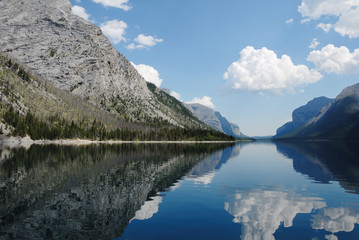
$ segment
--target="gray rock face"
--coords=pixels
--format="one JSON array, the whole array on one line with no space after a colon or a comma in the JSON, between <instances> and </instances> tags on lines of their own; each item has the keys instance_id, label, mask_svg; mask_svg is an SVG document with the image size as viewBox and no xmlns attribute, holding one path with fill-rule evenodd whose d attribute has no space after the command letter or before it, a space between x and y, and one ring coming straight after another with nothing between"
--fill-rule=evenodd
<instances>
[{"instance_id":1,"label":"gray rock face","mask_svg":"<svg viewBox=\"0 0 359 240\"><path fill-rule=\"evenodd\" d=\"M285 124L281 127L277 129L277 133L274 137L274 138L283 136L292 132L296 130L306 124L313 118L317 116L324 107L330 104L333 100L325 97L318 97L310 101L305 105L298 108L293 111L292 116L292 121Z\"/></svg>"},{"instance_id":2,"label":"gray rock face","mask_svg":"<svg viewBox=\"0 0 359 240\"><path fill-rule=\"evenodd\" d=\"M334 139L346 139L357 140L359 137L359 84L355 84L346 88L326 107L322 109L318 116L312 119L303 130L298 133L295 137L302 138L311 138Z\"/></svg>"},{"instance_id":3,"label":"gray rock face","mask_svg":"<svg viewBox=\"0 0 359 240\"><path fill-rule=\"evenodd\" d=\"M319 113L298 130L289 136L285 136L288 137L298 139L316 139L355 140L359 140L359 83L346 88L329 104L321 109Z\"/></svg>"},{"instance_id":4,"label":"gray rock face","mask_svg":"<svg viewBox=\"0 0 359 240\"><path fill-rule=\"evenodd\" d=\"M71 92L112 113L126 119L141 122L156 118L166 120L175 125L182 125L162 112L163 107L148 89L145 81L126 58L115 50L110 41L105 37L100 28L73 14L69 0L0 0L0 51L15 59L36 74L47 80L56 87Z\"/></svg>"},{"instance_id":5,"label":"gray rock face","mask_svg":"<svg viewBox=\"0 0 359 240\"><path fill-rule=\"evenodd\" d=\"M243 136L237 124L231 123L218 112L215 111L205 106L195 103L197 104L184 104L196 117L204 122L213 128L219 131L235 137L241 137Z\"/></svg>"}]
</instances>

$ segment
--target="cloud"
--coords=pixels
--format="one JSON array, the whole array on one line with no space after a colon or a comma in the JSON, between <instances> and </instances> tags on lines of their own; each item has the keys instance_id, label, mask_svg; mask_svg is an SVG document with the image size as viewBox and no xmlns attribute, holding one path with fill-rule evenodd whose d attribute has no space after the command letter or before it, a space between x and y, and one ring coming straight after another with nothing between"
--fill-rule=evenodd
<instances>
[{"instance_id":1,"label":"cloud","mask_svg":"<svg viewBox=\"0 0 359 240\"><path fill-rule=\"evenodd\" d=\"M213 109L214 107L215 109L215 107L210 97L207 96L203 96L205 97L199 98L196 97L192 100L185 103L190 104L197 103Z\"/></svg>"},{"instance_id":2,"label":"cloud","mask_svg":"<svg viewBox=\"0 0 359 240\"><path fill-rule=\"evenodd\" d=\"M181 95L178 93L174 91L170 90L170 95L174 97L178 100L181 101Z\"/></svg>"},{"instance_id":3,"label":"cloud","mask_svg":"<svg viewBox=\"0 0 359 240\"><path fill-rule=\"evenodd\" d=\"M316 28L320 28L325 32L329 32L332 28L332 24L327 24L321 23L319 24L318 24Z\"/></svg>"},{"instance_id":4,"label":"cloud","mask_svg":"<svg viewBox=\"0 0 359 240\"><path fill-rule=\"evenodd\" d=\"M340 0L342 1L334 0L303 0L301 4L298 9L304 19L309 21L312 20L318 20L324 16L333 16L337 18L337 22L334 24L326 24L322 23L317 26L317 28L321 28L327 32L333 28L337 32L343 36L347 35L351 38L359 38L359 0ZM327 20L328 18L323 19Z\"/></svg>"},{"instance_id":5,"label":"cloud","mask_svg":"<svg viewBox=\"0 0 359 240\"><path fill-rule=\"evenodd\" d=\"M163 42L163 39L157 39L150 35L147 36L142 34L139 34L135 39L134 41L141 45L143 45L149 47L155 46L157 43L162 42Z\"/></svg>"},{"instance_id":6,"label":"cloud","mask_svg":"<svg viewBox=\"0 0 359 240\"><path fill-rule=\"evenodd\" d=\"M309 47L309 48L313 49L317 48L317 46L321 43L319 42L318 42L317 38L314 38L311 43Z\"/></svg>"},{"instance_id":7,"label":"cloud","mask_svg":"<svg viewBox=\"0 0 359 240\"><path fill-rule=\"evenodd\" d=\"M129 0L92 0L93 2L102 4L103 6L108 7L113 7L121 9L125 11L129 11L131 8L128 4Z\"/></svg>"},{"instance_id":8,"label":"cloud","mask_svg":"<svg viewBox=\"0 0 359 240\"><path fill-rule=\"evenodd\" d=\"M145 48L145 46L141 45L137 45L133 43L130 44L125 47L130 50L138 49Z\"/></svg>"},{"instance_id":9,"label":"cloud","mask_svg":"<svg viewBox=\"0 0 359 240\"><path fill-rule=\"evenodd\" d=\"M89 20L90 15L87 13L86 12L84 8L80 6L76 5L75 4L72 8L72 10L73 14L83 18L86 20Z\"/></svg>"},{"instance_id":10,"label":"cloud","mask_svg":"<svg viewBox=\"0 0 359 240\"><path fill-rule=\"evenodd\" d=\"M150 66L142 64L138 65L136 65L132 63L133 65L141 76L148 82L155 84L158 87L160 87L161 83L162 83L163 79L161 79L159 74L157 70L154 68Z\"/></svg>"},{"instance_id":11,"label":"cloud","mask_svg":"<svg viewBox=\"0 0 359 240\"><path fill-rule=\"evenodd\" d=\"M134 40L137 44L132 43L127 46L127 48L131 50L134 49L139 49L148 47L152 47L156 45L158 43L163 42L163 39L152 37L154 36L149 35L147 36L143 34L139 34Z\"/></svg>"},{"instance_id":12,"label":"cloud","mask_svg":"<svg viewBox=\"0 0 359 240\"><path fill-rule=\"evenodd\" d=\"M251 189L253 190L238 192L228 196L228 201L225 202L224 209L234 217L233 222L242 224L242 228L241 239L252 239L275 240L273 235L283 222L285 228L293 226L293 221L297 214L302 213L310 213L315 209L321 209L327 205L320 198L308 197L304 197L294 193L283 191L276 191L256 189Z\"/></svg>"},{"instance_id":13,"label":"cloud","mask_svg":"<svg viewBox=\"0 0 359 240\"><path fill-rule=\"evenodd\" d=\"M226 86L228 86L234 90L247 90L257 92L261 92L266 91L273 94L281 94L283 90L295 91L292 88L306 84L314 83L321 79L322 75L316 70L310 70L304 65L294 65L289 56L284 55L280 58L278 58L275 52L264 47L257 50L250 46L248 46L240 52L240 58L229 66L223 77L226 81Z\"/></svg>"},{"instance_id":14,"label":"cloud","mask_svg":"<svg viewBox=\"0 0 359 240\"><path fill-rule=\"evenodd\" d=\"M359 69L359 49L355 49L351 54L348 48L344 46L336 47L332 44L328 44L328 45L319 50L312 51L307 58L307 60L314 63L318 70L323 71L327 73L345 74L349 74L356 73Z\"/></svg>"},{"instance_id":15,"label":"cloud","mask_svg":"<svg viewBox=\"0 0 359 240\"><path fill-rule=\"evenodd\" d=\"M351 38L358 38L359 36L359 6L358 6L354 9L352 9L344 14L340 17L338 22L335 25L335 31L339 33L340 35L344 36L348 35L350 39Z\"/></svg>"},{"instance_id":16,"label":"cloud","mask_svg":"<svg viewBox=\"0 0 359 240\"><path fill-rule=\"evenodd\" d=\"M116 44L120 43L122 41L126 42L126 38L124 36L126 33L127 24L123 21L119 21L115 19L114 20L108 21L104 23L101 24L101 29L106 36L108 36L113 43Z\"/></svg>"},{"instance_id":17,"label":"cloud","mask_svg":"<svg viewBox=\"0 0 359 240\"><path fill-rule=\"evenodd\" d=\"M285 21L286 24L290 24L294 22L294 19L289 19Z\"/></svg>"}]
</instances>

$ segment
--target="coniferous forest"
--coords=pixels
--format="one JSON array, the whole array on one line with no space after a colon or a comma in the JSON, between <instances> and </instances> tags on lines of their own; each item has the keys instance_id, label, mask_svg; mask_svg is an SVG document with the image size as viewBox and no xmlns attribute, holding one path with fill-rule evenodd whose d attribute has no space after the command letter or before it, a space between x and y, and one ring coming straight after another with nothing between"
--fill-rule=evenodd
<instances>
[{"instance_id":1,"label":"coniferous forest","mask_svg":"<svg viewBox=\"0 0 359 240\"><path fill-rule=\"evenodd\" d=\"M95 120L91 123L89 125L85 119L78 124L73 121L69 122L57 116L52 116L46 121L38 119L35 115L29 112L24 116L11 107L6 110L2 109L3 114L2 118L6 124L12 127L11 133L16 136L25 137L26 135L30 136L33 140L48 139L52 140L59 139L66 139L81 138L93 140L112 140L135 141L181 141L185 140L192 141L212 141L223 140L232 141L236 138L214 130L204 129L188 129L176 127L156 128L140 130L124 129L107 130L103 123Z\"/></svg>"},{"instance_id":2,"label":"coniferous forest","mask_svg":"<svg viewBox=\"0 0 359 240\"><path fill-rule=\"evenodd\" d=\"M180 127L172 125L162 120L155 121L155 120L145 123L138 123L116 118L111 114L83 101L69 93L57 89L52 86L39 77L32 74L14 61L2 55L0 61L0 118L5 125L10 126L10 135L24 137L28 135L33 140L47 139L51 140L60 139L72 139L77 138L95 140L151 141L226 141L232 141L236 138L206 127ZM161 101L171 105L172 108L177 106L176 111L184 112L189 119L194 119L190 112L172 97L162 92L157 93L149 83L150 90L156 93ZM1 127L0 134L4 132ZM56 100L51 96L55 96Z\"/></svg>"}]
</instances>

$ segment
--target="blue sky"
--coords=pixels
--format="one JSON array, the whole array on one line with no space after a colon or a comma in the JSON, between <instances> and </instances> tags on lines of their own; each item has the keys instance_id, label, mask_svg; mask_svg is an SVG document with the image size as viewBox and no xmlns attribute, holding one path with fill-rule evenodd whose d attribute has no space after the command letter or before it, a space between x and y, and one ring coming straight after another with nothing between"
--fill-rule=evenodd
<instances>
[{"instance_id":1,"label":"blue sky","mask_svg":"<svg viewBox=\"0 0 359 240\"><path fill-rule=\"evenodd\" d=\"M291 118L292 111L315 97L324 96L333 98L340 93L342 89L358 82L359 58L359 0L254 0L250 1L240 0L181 0L71 0L74 13L87 19L100 27L113 43L115 48L135 64L138 70L146 79L160 86L175 91L174 95L186 102L200 102L218 111L229 120L239 125L243 133L253 136L275 134L275 130Z\"/></svg>"}]
</instances>

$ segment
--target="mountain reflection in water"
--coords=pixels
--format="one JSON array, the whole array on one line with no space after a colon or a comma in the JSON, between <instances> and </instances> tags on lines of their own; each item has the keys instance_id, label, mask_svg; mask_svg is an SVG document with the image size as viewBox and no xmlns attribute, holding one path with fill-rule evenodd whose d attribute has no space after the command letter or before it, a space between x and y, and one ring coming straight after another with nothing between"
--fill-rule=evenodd
<instances>
[{"instance_id":1,"label":"mountain reflection in water","mask_svg":"<svg viewBox=\"0 0 359 240\"><path fill-rule=\"evenodd\" d=\"M0 239L188 239L244 239L248 240L299 239L359 239L359 152L355 143L333 142L259 142L233 145L217 144L146 144L100 145L76 147L34 146L29 149L3 149L0 153L0 217Z\"/></svg>"},{"instance_id":2,"label":"mountain reflection in water","mask_svg":"<svg viewBox=\"0 0 359 240\"><path fill-rule=\"evenodd\" d=\"M227 145L217 144L144 144L140 145L132 144L100 145L74 147L70 146L33 146L29 149L2 149L2 154L0 174L1 187L0 222L0 239L112 239L121 235L124 229L147 199L159 192L164 191L193 168L193 166L215 151L222 149Z\"/></svg>"},{"instance_id":3,"label":"mountain reflection in water","mask_svg":"<svg viewBox=\"0 0 359 240\"><path fill-rule=\"evenodd\" d=\"M308 176L309 177L314 180L323 183L328 183L331 181L338 181L344 189L346 189L348 192L359 193L359 153L358 142L344 142L340 141L318 142L307 142L280 142L276 143L278 152L293 160L293 166L296 171Z\"/></svg>"}]
</instances>

